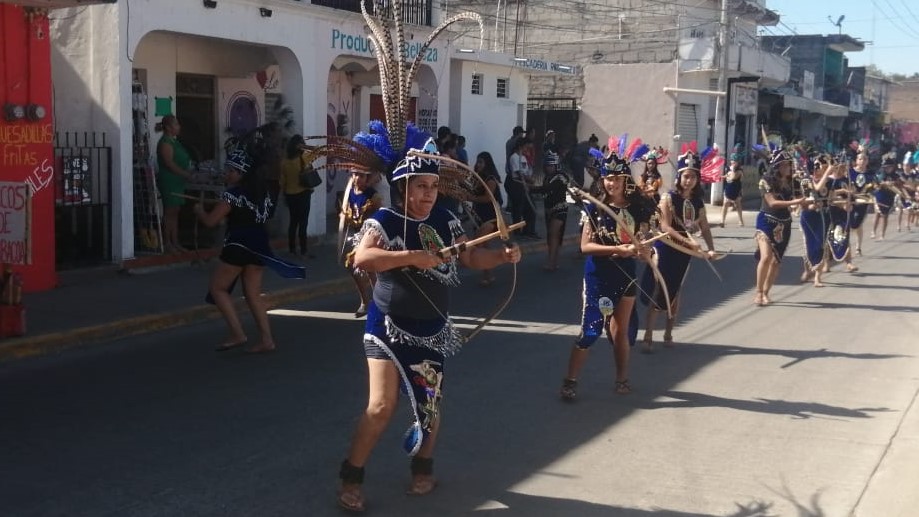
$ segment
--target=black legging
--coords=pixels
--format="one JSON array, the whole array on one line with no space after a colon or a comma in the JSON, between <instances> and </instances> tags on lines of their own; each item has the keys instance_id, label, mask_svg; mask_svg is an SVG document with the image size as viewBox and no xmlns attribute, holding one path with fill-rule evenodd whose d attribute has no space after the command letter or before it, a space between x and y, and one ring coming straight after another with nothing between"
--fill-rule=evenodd
<instances>
[{"instance_id":1,"label":"black legging","mask_svg":"<svg viewBox=\"0 0 919 517\"><path fill-rule=\"evenodd\" d=\"M307 227L311 203L312 190L307 190L297 194L285 194L286 201L290 217L288 229L288 233L289 249L292 253L296 251L297 237L299 240L299 248L300 252L305 254L307 251Z\"/></svg>"},{"instance_id":2,"label":"black legging","mask_svg":"<svg viewBox=\"0 0 919 517\"><path fill-rule=\"evenodd\" d=\"M505 182L505 188L507 191L509 199L509 206L514 224L523 220L527 223L521 233L528 235L535 235L536 231L535 222L536 216L532 202L529 198L525 187L521 182L511 179Z\"/></svg>"}]
</instances>

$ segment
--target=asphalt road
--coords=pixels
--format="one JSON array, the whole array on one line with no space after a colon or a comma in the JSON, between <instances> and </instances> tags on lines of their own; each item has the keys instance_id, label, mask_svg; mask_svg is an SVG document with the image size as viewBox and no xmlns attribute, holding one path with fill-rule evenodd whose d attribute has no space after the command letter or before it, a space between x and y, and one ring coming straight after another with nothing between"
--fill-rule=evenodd
<instances>
[{"instance_id":1,"label":"asphalt road","mask_svg":"<svg viewBox=\"0 0 919 517\"><path fill-rule=\"evenodd\" d=\"M628 396L614 395L610 348L597 345L582 376L580 397L573 405L559 401L557 394L580 311L580 262L570 249L559 273L542 273L540 257L528 257L520 268L515 299L500 319L449 362L445 386L444 425L435 466L441 484L433 495L419 499L403 495L409 476L400 438L409 422L409 410L403 403L367 468L368 513L383 516L480 515L513 516L866 516L913 515L919 459L919 411L914 407L919 384L916 336L919 331L919 233L890 233L887 242L865 242L860 273L831 272L824 290L798 284L800 246L797 232L770 307L752 307L752 229L717 229L718 246L735 252L717 264L723 283L698 262L689 273L674 347L651 355L633 354L631 379L636 392ZM267 357L212 351L224 329L216 321L59 355L0 364L0 516L339 516L334 500L337 470L366 397L360 323L353 321L354 298L343 295L285 308L271 316L280 350ZM462 323L490 311L508 291L508 269L490 289L478 288L472 278L455 294L454 312Z\"/></svg>"}]
</instances>

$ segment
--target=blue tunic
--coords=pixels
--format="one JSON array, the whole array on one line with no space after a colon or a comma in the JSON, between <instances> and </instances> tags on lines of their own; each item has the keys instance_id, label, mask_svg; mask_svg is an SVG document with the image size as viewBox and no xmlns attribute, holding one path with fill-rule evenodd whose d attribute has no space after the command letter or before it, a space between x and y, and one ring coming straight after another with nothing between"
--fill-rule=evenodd
<instances>
[{"instance_id":1,"label":"blue tunic","mask_svg":"<svg viewBox=\"0 0 919 517\"><path fill-rule=\"evenodd\" d=\"M735 172L735 179L732 181L725 180L724 187L724 197L730 200L736 200L740 198L742 194L742 173Z\"/></svg>"},{"instance_id":2,"label":"blue tunic","mask_svg":"<svg viewBox=\"0 0 919 517\"><path fill-rule=\"evenodd\" d=\"M830 219L830 225L827 238L834 260L839 261L843 261L847 256L849 249L849 239L851 227L851 215L843 207L831 205L829 209ZM829 187L831 191L846 189L850 186L848 178L835 178L830 181Z\"/></svg>"},{"instance_id":3,"label":"blue tunic","mask_svg":"<svg viewBox=\"0 0 919 517\"><path fill-rule=\"evenodd\" d=\"M603 257L587 255L584 268L582 322L581 334L575 344L581 348L589 348L601 335L616 306L623 296L634 296L637 262L635 258ZM619 245L631 243L626 231L617 227L616 221L604 211L591 204L585 204L582 224L590 225L593 241L605 245ZM651 214L635 205L622 208L610 207L624 219L633 235L637 232L641 224L649 222ZM629 333L629 344L633 345L637 336L638 317L634 307L630 316Z\"/></svg>"},{"instance_id":4,"label":"blue tunic","mask_svg":"<svg viewBox=\"0 0 919 517\"><path fill-rule=\"evenodd\" d=\"M688 272L691 256L673 248L658 240L654 243L655 251L658 256L658 267L667 287L667 292L671 301L677 296ZM671 199L672 214L671 226L679 232L683 237L687 237L689 232L697 232L704 208L704 201L700 198L684 199L677 191L672 191L665 195ZM646 303L650 301L650 293L655 293L654 305L661 310L667 310L667 303L663 293L656 290L657 283L650 268L645 268L642 280L642 301Z\"/></svg>"},{"instance_id":5,"label":"blue tunic","mask_svg":"<svg viewBox=\"0 0 919 517\"><path fill-rule=\"evenodd\" d=\"M809 179L803 183L805 195L813 199L812 208L802 209L800 217L800 223L805 243L805 258L808 264L813 267L819 264L823 261L826 244L827 234L830 224L830 216L828 206L829 180L820 191L813 189L813 182Z\"/></svg>"},{"instance_id":6,"label":"blue tunic","mask_svg":"<svg viewBox=\"0 0 919 517\"><path fill-rule=\"evenodd\" d=\"M405 435L403 446L408 454L415 455L430 432L439 412L445 357L458 351L464 339L449 319L449 287L459 284L456 257L452 257L444 263L430 269L403 268L379 272L373 291L373 301L369 304L363 344L370 357L377 357L375 350L382 350L394 363L401 377L402 391L409 397L414 419ZM460 221L450 212L435 206L427 218L420 220L407 217L401 212L388 208L380 209L366 221L356 237L359 242L367 232L377 236L385 250L438 250L451 245L464 234Z\"/></svg>"},{"instance_id":7,"label":"blue tunic","mask_svg":"<svg viewBox=\"0 0 919 517\"><path fill-rule=\"evenodd\" d=\"M227 217L227 228L221 255L227 253L248 256L247 263L267 267L283 278L298 279L305 279L306 275L305 267L276 257L271 249L269 236L265 223L269 219L272 203L267 194L261 202L253 202L240 187L235 186L225 190L220 199L230 204L231 210ZM210 304L215 303L209 291L204 300ZM227 290L232 293L236 284L235 279Z\"/></svg>"},{"instance_id":8,"label":"blue tunic","mask_svg":"<svg viewBox=\"0 0 919 517\"><path fill-rule=\"evenodd\" d=\"M850 169L849 174L850 183L854 186L855 192L861 194L868 192L873 186L875 179L875 174L868 172L859 172L854 169ZM852 208L849 225L850 229L858 229L866 218L868 211L868 204L856 204Z\"/></svg>"},{"instance_id":9,"label":"blue tunic","mask_svg":"<svg viewBox=\"0 0 919 517\"><path fill-rule=\"evenodd\" d=\"M793 199L792 185L782 185L777 182L769 182L765 179L761 179L759 185L762 195L762 205L756 221L756 233L764 235L767 239L776 260L780 263L788 246L791 230L791 214L789 208L770 208L765 199L766 194L772 194L775 200L782 201L788 201ZM760 257L759 247L754 254L755 261L759 261Z\"/></svg>"}]
</instances>

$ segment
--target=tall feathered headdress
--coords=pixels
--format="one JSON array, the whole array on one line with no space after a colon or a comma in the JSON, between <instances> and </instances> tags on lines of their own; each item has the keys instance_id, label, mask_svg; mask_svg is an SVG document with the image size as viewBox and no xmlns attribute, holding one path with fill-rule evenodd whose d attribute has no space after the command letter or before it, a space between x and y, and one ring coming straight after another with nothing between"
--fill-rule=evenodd
<instances>
[{"instance_id":1,"label":"tall feathered headdress","mask_svg":"<svg viewBox=\"0 0 919 517\"><path fill-rule=\"evenodd\" d=\"M420 46L412 59L409 55L403 23L403 2L386 3L382 0L373 0L373 15L367 11L366 0L361 0L361 11L370 33L368 38L373 48L379 71L385 121L371 120L367 130L359 132L353 140L332 136L307 137L306 141L319 140L324 142L314 146L306 159L328 158L326 165L344 166L356 172L388 172L393 170L411 149L422 150L430 135L409 122L411 103L411 87L430 45L447 28L460 21L472 21L478 24L482 42L484 27L481 16L477 13L465 12L451 16L438 25ZM392 9L391 18L386 15L388 6Z\"/></svg>"},{"instance_id":2,"label":"tall feathered headdress","mask_svg":"<svg viewBox=\"0 0 919 517\"><path fill-rule=\"evenodd\" d=\"M723 173L725 161L724 156L720 154L718 145L706 148L701 154L701 162L700 175L702 183L714 183L720 181Z\"/></svg>"},{"instance_id":3,"label":"tall feathered headdress","mask_svg":"<svg viewBox=\"0 0 919 517\"><path fill-rule=\"evenodd\" d=\"M374 48L379 70L386 123L392 148L398 150L405 150L406 138L404 130L411 105L411 86L430 45L439 34L455 23L462 21L472 21L478 24L480 31L480 41L483 41L484 25L481 17L478 13L464 12L451 16L438 25L423 43L410 63L402 18L403 3L399 1L388 3L392 8L392 21L385 17L384 0L374 0L374 14L367 13L366 0L361 0L361 11L370 31L368 38Z\"/></svg>"}]
</instances>

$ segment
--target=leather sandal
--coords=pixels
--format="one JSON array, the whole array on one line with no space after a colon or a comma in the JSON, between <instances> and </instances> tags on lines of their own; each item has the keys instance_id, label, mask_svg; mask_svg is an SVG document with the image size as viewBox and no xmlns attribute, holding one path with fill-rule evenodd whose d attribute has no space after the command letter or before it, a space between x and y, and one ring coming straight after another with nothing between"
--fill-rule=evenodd
<instances>
[{"instance_id":1,"label":"leather sandal","mask_svg":"<svg viewBox=\"0 0 919 517\"><path fill-rule=\"evenodd\" d=\"M420 496L425 495L433 491L437 486L437 482L433 475L433 458L427 458L416 456L411 459L410 469L412 474L412 480L407 492L408 495Z\"/></svg>"},{"instance_id":2,"label":"leather sandal","mask_svg":"<svg viewBox=\"0 0 919 517\"><path fill-rule=\"evenodd\" d=\"M564 379L563 384L560 391L560 395L563 400L568 401L572 401L576 399L577 395L577 387L578 385L577 380L571 379Z\"/></svg>"},{"instance_id":3,"label":"leather sandal","mask_svg":"<svg viewBox=\"0 0 919 517\"><path fill-rule=\"evenodd\" d=\"M365 501L363 496L361 487L364 479L364 468L351 465L346 459L342 463L339 475L341 483L338 493L338 505L343 509L355 513L362 513L365 509Z\"/></svg>"}]
</instances>

